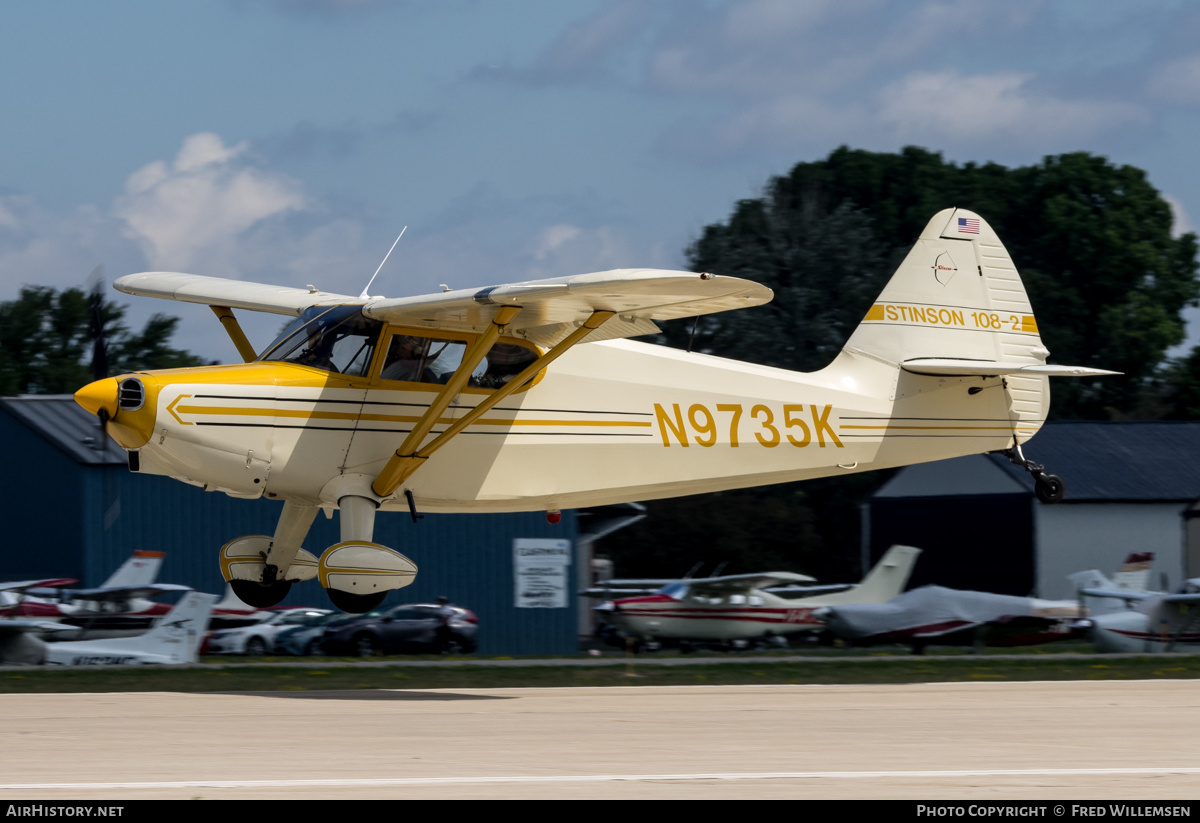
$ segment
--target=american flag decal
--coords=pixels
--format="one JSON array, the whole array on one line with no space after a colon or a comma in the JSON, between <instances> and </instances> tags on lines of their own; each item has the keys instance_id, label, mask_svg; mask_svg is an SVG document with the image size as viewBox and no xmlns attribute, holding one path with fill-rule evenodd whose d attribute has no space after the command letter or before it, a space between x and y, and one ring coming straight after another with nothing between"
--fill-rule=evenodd
<instances>
[{"instance_id":1,"label":"american flag decal","mask_svg":"<svg viewBox=\"0 0 1200 823\"><path fill-rule=\"evenodd\" d=\"M979 234L980 228L980 223L979 219L973 218L960 218L956 219L959 233L975 234Z\"/></svg>"}]
</instances>

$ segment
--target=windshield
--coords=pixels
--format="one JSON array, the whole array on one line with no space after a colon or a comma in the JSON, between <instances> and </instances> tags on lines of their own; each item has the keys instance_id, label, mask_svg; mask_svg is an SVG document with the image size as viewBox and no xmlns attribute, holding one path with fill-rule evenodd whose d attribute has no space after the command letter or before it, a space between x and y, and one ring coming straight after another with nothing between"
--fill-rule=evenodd
<instances>
[{"instance_id":1,"label":"windshield","mask_svg":"<svg viewBox=\"0 0 1200 823\"><path fill-rule=\"evenodd\" d=\"M335 307L312 307L301 314L268 349L262 360L291 362L328 371L354 376L363 376L370 364L382 326L380 322L364 318L358 306L339 306Z\"/></svg>"},{"instance_id":2,"label":"windshield","mask_svg":"<svg viewBox=\"0 0 1200 823\"><path fill-rule=\"evenodd\" d=\"M659 589L659 593L677 600L683 600L687 595L688 591L688 587L685 583L679 582L673 582Z\"/></svg>"}]
</instances>

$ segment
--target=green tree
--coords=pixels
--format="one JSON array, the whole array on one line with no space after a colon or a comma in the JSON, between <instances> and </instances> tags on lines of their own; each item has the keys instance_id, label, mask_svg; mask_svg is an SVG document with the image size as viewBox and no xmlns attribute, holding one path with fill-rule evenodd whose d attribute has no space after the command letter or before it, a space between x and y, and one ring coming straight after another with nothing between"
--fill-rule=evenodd
<instances>
[{"instance_id":1,"label":"green tree","mask_svg":"<svg viewBox=\"0 0 1200 823\"><path fill-rule=\"evenodd\" d=\"M0 302L0 395L63 393L73 392L92 379L93 344L97 319L107 345L108 373L117 374L138 369L201 365L200 359L184 351L171 348L169 343L179 319L155 314L139 334L131 332L123 322L126 308L103 299L94 307L92 296L80 289L57 290L40 286L24 286L15 300Z\"/></svg>"},{"instance_id":2,"label":"green tree","mask_svg":"<svg viewBox=\"0 0 1200 823\"><path fill-rule=\"evenodd\" d=\"M1184 415L1200 413L1200 353L1164 369L1165 353L1184 338L1183 310L1200 296L1196 235L1171 236L1171 209L1140 170L1082 152L1057 156L1027 167L947 163L939 154L911 146L894 155L842 148L823 160L798 164L787 174L769 180L761 198L738 201L728 221L708 226L686 252L692 270L744 277L771 287L777 295L768 306L666 324L663 343L727 357L802 371L818 370L832 361L930 218L945 207L962 206L981 214L998 231L1021 273L1053 362L1123 371L1120 378L1055 381L1052 415L1059 418L1107 419L1147 415L1150 395ZM859 506L888 476L875 472L703 496L697 500L651 501L647 519L604 540L600 549L614 558L618 575L667 575L683 573L696 559L730 561L729 571L763 571L768 566L849 580L860 574Z\"/></svg>"}]
</instances>

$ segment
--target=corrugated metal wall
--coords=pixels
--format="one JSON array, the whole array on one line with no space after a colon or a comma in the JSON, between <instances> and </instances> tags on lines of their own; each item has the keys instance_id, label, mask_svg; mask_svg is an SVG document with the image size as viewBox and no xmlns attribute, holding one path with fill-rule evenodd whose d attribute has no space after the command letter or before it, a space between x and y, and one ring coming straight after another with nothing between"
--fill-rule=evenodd
<instances>
[{"instance_id":1,"label":"corrugated metal wall","mask_svg":"<svg viewBox=\"0 0 1200 823\"><path fill-rule=\"evenodd\" d=\"M27 434L22 449L14 451L33 468L23 473L9 469L0 474L21 477L21 483L37 493L25 496L9 494L12 532L0 559L0 580L65 574L78 577L87 585L98 585L137 548L167 552L159 581L186 584L205 591L222 593L225 586L218 569L218 551L225 542L240 535L273 533L282 504L275 501L234 499L161 477L131 474L122 466L80 466ZM428 515L415 524L407 514L381 513L376 520L375 541L400 551L416 562L420 570L415 584L390 595L387 604L431 601L441 594L474 611L480 618L480 653L492 655L561 654L577 651L576 623L578 608L573 572L568 574L569 588L566 608L515 608L513 542L517 538L575 539L577 522L574 512L564 512L561 524L549 525L542 513L458 515ZM337 514L331 520L319 515L304 546L316 555L339 540ZM324 590L315 581L295 586L285 605L329 606Z\"/></svg>"}]
</instances>

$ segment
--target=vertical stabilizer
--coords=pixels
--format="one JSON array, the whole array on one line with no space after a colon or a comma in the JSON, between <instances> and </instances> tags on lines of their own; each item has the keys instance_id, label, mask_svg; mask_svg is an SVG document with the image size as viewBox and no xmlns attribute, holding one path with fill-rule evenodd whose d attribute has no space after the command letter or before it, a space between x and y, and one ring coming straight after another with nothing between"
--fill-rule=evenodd
<instances>
[{"instance_id":1,"label":"vertical stabilizer","mask_svg":"<svg viewBox=\"0 0 1200 823\"><path fill-rule=\"evenodd\" d=\"M134 552L132 556L128 559L102 584L100 588L109 588L152 585L156 580L164 558L164 553L160 551L150 551L140 550Z\"/></svg>"},{"instance_id":2,"label":"vertical stabilizer","mask_svg":"<svg viewBox=\"0 0 1200 823\"><path fill-rule=\"evenodd\" d=\"M947 209L935 215L846 345L845 351L865 355L899 366L914 360L929 360L1037 366L1044 366L1048 353L1041 340L1032 307L1012 259L991 226L977 214L963 209ZM1014 430L1028 428L1020 423L1032 424L1034 432L1044 419L1049 403L1048 379L1043 375L1010 373L1004 378Z\"/></svg>"},{"instance_id":3,"label":"vertical stabilizer","mask_svg":"<svg viewBox=\"0 0 1200 823\"><path fill-rule=\"evenodd\" d=\"M45 663L61 665L94 665L175 664L193 663L197 661L200 643L207 628L216 595L188 591L168 614L161 618L150 631L136 637L112 638L87 641L75 641L47 644Z\"/></svg>"},{"instance_id":4,"label":"vertical stabilizer","mask_svg":"<svg viewBox=\"0 0 1200 823\"><path fill-rule=\"evenodd\" d=\"M909 546L895 545L888 550L866 576L860 584L844 592L822 596L820 605L869 604L885 603L898 595L905 589L918 556L922 550Z\"/></svg>"}]
</instances>

